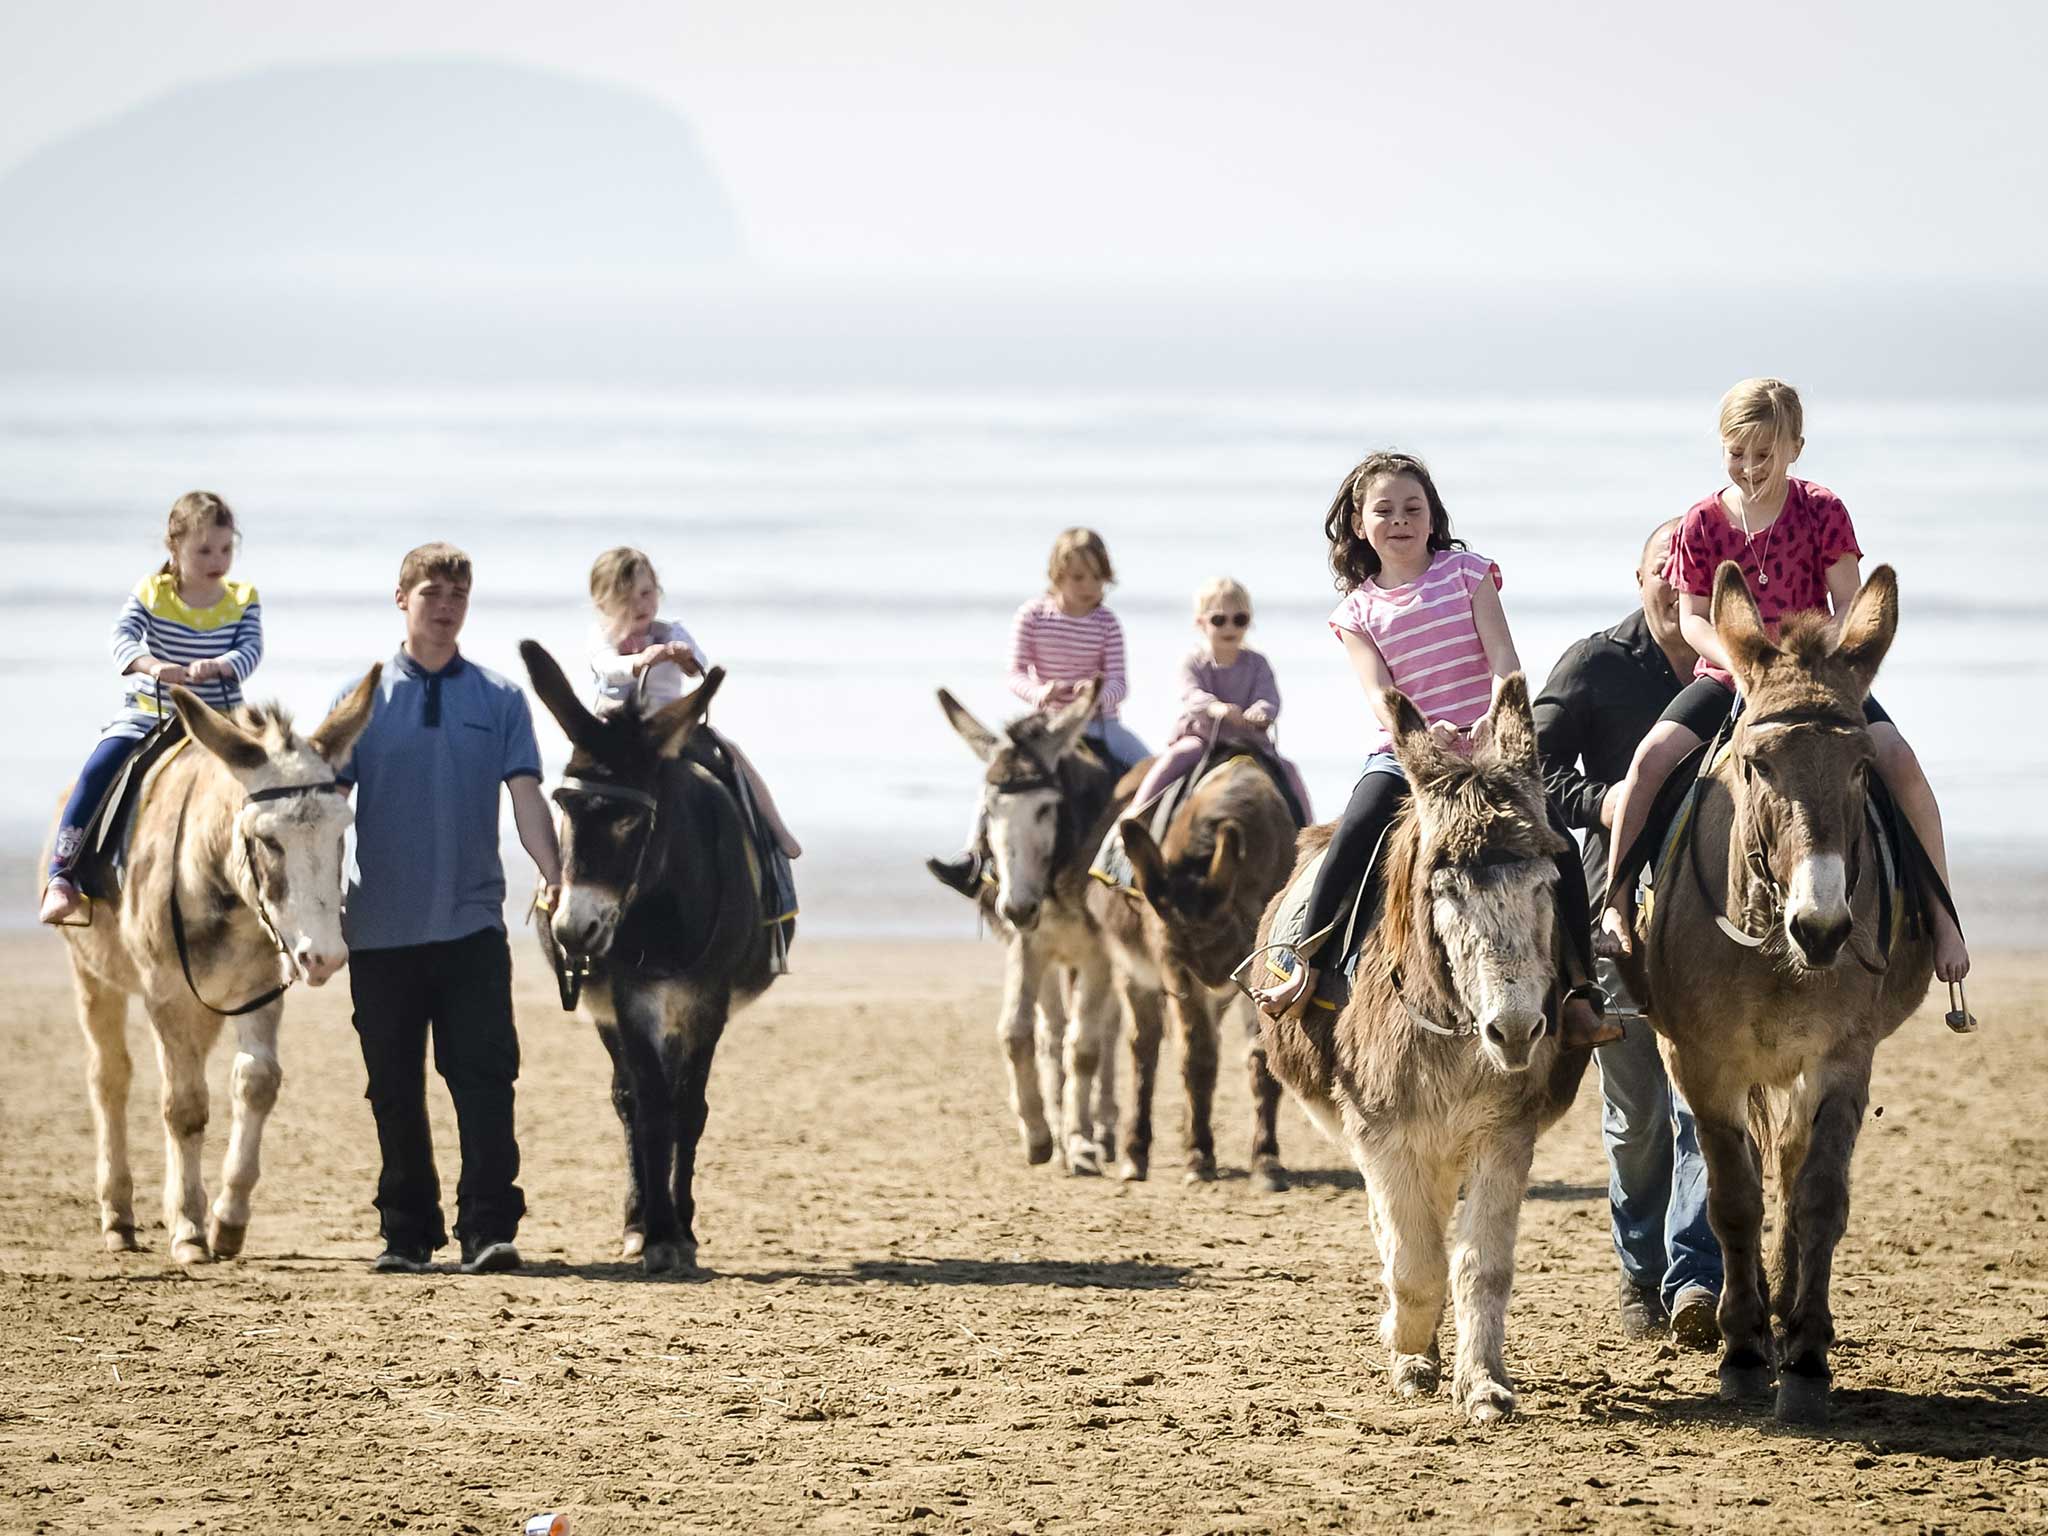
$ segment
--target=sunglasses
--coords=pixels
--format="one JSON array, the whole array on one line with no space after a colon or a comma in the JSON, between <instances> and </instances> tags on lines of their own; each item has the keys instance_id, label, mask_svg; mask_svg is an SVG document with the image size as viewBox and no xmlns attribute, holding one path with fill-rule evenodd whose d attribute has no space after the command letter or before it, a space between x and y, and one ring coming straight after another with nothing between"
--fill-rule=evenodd
<instances>
[{"instance_id":1,"label":"sunglasses","mask_svg":"<svg viewBox=\"0 0 2048 1536\"><path fill-rule=\"evenodd\" d=\"M1210 627L1218 629L1229 628L1247 628L1251 617L1248 612L1239 611L1232 614L1214 613L1207 616L1207 621Z\"/></svg>"}]
</instances>

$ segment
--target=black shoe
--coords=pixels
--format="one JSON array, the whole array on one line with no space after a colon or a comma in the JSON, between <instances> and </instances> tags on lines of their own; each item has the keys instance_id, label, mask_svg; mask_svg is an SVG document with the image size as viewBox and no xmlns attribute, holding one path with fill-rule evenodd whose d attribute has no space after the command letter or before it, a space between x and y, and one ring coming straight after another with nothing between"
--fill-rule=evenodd
<instances>
[{"instance_id":1,"label":"black shoe","mask_svg":"<svg viewBox=\"0 0 2048 1536\"><path fill-rule=\"evenodd\" d=\"M982 882L982 861L977 854L968 853L951 860L928 859L925 866L940 883L970 899L978 898Z\"/></svg>"},{"instance_id":2,"label":"black shoe","mask_svg":"<svg viewBox=\"0 0 2048 1536\"><path fill-rule=\"evenodd\" d=\"M432 1250L423 1246L411 1246L389 1243L372 1262L371 1268L374 1273L420 1273L429 1269L432 1261Z\"/></svg>"},{"instance_id":3,"label":"black shoe","mask_svg":"<svg viewBox=\"0 0 2048 1536\"><path fill-rule=\"evenodd\" d=\"M1619 1316L1623 1336L1633 1342L1660 1334L1664 1331L1667 1321L1657 1288L1652 1286L1640 1286L1624 1275L1620 1281Z\"/></svg>"},{"instance_id":4,"label":"black shoe","mask_svg":"<svg viewBox=\"0 0 2048 1536\"><path fill-rule=\"evenodd\" d=\"M492 1241L465 1239L462 1246L461 1272L469 1274L499 1273L519 1269L522 1261L517 1249L509 1239Z\"/></svg>"},{"instance_id":5,"label":"black shoe","mask_svg":"<svg viewBox=\"0 0 2048 1536\"><path fill-rule=\"evenodd\" d=\"M1680 1291L1671 1315L1671 1334L1674 1340L1685 1348L1704 1352L1713 1350L1721 1341L1718 1319L1718 1297L1703 1286L1689 1286Z\"/></svg>"}]
</instances>

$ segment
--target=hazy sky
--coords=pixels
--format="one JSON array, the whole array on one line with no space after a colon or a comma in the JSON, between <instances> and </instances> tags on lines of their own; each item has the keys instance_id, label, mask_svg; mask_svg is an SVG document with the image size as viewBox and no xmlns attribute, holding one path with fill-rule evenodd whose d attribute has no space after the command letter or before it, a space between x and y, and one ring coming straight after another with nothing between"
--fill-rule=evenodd
<instances>
[{"instance_id":1,"label":"hazy sky","mask_svg":"<svg viewBox=\"0 0 2048 1536\"><path fill-rule=\"evenodd\" d=\"M736 204L752 255L787 273L1226 279L1428 274L1504 285L1563 277L1656 284L1719 278L2040 278L2048 224L2040 177L2048 107L2037 73L2048 49L2048 7L1972 1L1718 5L1461 3L1131 3L769 0L437 3L433 0L209 0L201 6L73 0L0 12L0 170L56 137L185 83L277 63L456 51L563 68L649 92L688 115Z\"/></svg>"}]
</instances>

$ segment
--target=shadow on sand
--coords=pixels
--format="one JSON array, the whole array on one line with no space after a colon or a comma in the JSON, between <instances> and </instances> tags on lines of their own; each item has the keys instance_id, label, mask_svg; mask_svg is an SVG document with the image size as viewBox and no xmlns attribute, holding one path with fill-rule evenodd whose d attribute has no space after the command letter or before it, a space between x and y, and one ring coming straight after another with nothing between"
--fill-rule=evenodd
<instances>
[{"instance_id":1,"label":"shadow on sand","mask_svg":"<svg viewBox=\"0 0 2048 1536\"><path fill-rule=\"evenodd\" d=\"M1767 1433L1862 1444L1879 1456L1913 1454L1949 1461L1976 1461L1997 1455L2018 1462L2048 1462L2048 1398L2000 1381L1962 1383L1963 1391L1919 1394L1884 1388L1837 1388L1831 1395L1831 1422L1818 1428L1777 1423L1769 1396L1741 1405L1683 1394L1624 1389L1605 1396L1604 1406L1611 1418L1649 1425L1678 1423L1749 1424Z\"/></svg>"}]
</instances>

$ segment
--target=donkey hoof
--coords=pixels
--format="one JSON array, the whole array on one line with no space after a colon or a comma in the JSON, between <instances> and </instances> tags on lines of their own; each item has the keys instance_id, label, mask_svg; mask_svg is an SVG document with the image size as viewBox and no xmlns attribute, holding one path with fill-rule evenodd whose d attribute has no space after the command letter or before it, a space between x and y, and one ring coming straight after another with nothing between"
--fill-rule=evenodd
<instances>
[{"instance_id":1,"label":"donkey hoof","mask_svg":"<svg viewBox=\"0 0 2048 1536\"><path fill-rule=\"evenodd\" d=\"M1184 1183L1191 1184L1214 1182L1217 1177L1217 1169L1213 1158L1204 1157L1190 1162L1184 1175Z\"/></svg>"},{"instance_id":2,"label":"donkey hoof","mask_svg":"<svg viewBox=\"0 0 2048 1536\"><path fill-rule=\"evenodd\" d=\"M107 1251L112 1253L141 1251L134 1226L130 1224L110 1227L103 1231L103 1242Z\"/></svg>"},{"instance_id":3,"label":"donkey hoof","mask_svg":"<svg viewBox=\"0 0 2048 1536\"><path fill-rule=\"evenodd\" d=\"M181 1266L192 1266L207 1263L212 1256L206 1244L196 1236L173 1240L170 1251L173 1262Z\"/></svg>"},{"instance_id":4,"label":"donkey hoof","mask_svg":"<svg viewBox=\"0 0 2048 1536\"><path fill-rule=\"evenodd\" d=\"M1511 1391L1497 1383L1486 1383L1472 1390L1468 1396L1465 1409L1467 1417L1473 1424L1483 1426L1503 1421L1512 1415L1516 1406L1516 1399Z\"/></svg>"},{"instance_id":5,"label":"donkey hoof","mask_svg":"<svg viewBox=\"0 0 2048 1536\"><path fill-rule=\"evenodd\" d=\"M1135 1154L1127 1154L1118 1171L1119 1178L1125 1182L1145 1182L1149 1174L1149 1159Z\"/></svg>"},{"instance_id":6,"label":"donkey hoof","mask_svg":"<svg viewBox=\"0 0 2048 1536\"><path fill-rule=\"evenodd\" d=\"M1251 1174L1251 1183L1254 1188L1263 1192L1276 1193L1287 1192L1291 1186L1286 1168L1277 1159L1261 1159L1256 1162Z\"/></svg>"},{"instance_id":7,"label":"donkey hoof","mask_svg":"<svg viewBox=\"0 0 2048 1536\"><path fill-rule=\"evenodd\" d=\"M1826 1375L1813 1375L1787 1371L1779 1379L1774 1416L1781 1423L1815 1426L1825 1425L1830 1419L1830 1378Z\"/></svg>"},{"instance_id":8,"label":"donkey hoof","mask_svg":"<svg viewBox=\"0 0 2048 1536\"><path fill-rule=\"evenodd\" d=\"M210 1220L207 1235L207 1244L216 1258L227 1259L239 1256L245 1243L247 1227L246 1223L232 1224L215 1217Z\"/></svg>"},{"instance_id":9,"label":"donkey hoof","mask_svg":"<svg viewBox=\"0 0 2048 1536\"><path fill-rule=\"evenodd\" d=\"M649 1274L688 1272L695 1269L696 1248L694 1244L676 1241L645 1244L641 1255L644 1271Z\"/></svg>"},{"instance_id":10,"label":"donkey hoof","mask_svg":"<svg viewBox=\"0 0 2048 1536\"><path fill-rule=\"evenodd\" d=\"M1070 1149L1067 1166L1069 1175L1079 1177L1097 1177L1102 1173L1099 1151L1092 1143L1077 1142Z\"/></svg>"},{"instance_id":11,"label":"donkey hoof","mask_svg":"<svg viewBox=\"0 0 2048 1536\"><path fill-rule=\"evenodd\" d=\"M642 1257L646 1245L644 1233L638 1230L627 1230L622 1237L620 1254L622 1260L628 1262Z\"/></svg>"},{"instance_id":12,"label":"donkey hoof","mask_svg":"<svg viewBox=\"0 0 2048 1536\"><path fill-rule=\"evenodd\" d=\"M1770 1394L1773 1374L1769 1363L1752 1360L1725 1360L1719 1368L1719 1399L1724 1402L1734 1403L1758 1399Z\"/></svg>"},{"instance_id":13,"label":"donkey hoof","mask_svg":"<svg viewBox=\"0 0 2048 1536\"><path fill-rule=\"evenodd\" d=\"M1417 1356L1398 1359L1393 1368L1393 1384L1397 1395L1404 1401L1414 1401L1422 1398L1434 1396L1438 1389L1440 1376L1438 1364L1426 1357Z\"/></svg>"},{"instance_id":14,"label":"donkey hoof","mask_svg":"<svg viewBox=\"0 0 2048 1536\"><path fill-rule=\"evenodd\" d=\"M1037 1166L1050 1162L1054 1153L1054 1143L1049 1132L1028 1134L1024 1139L1025 1151L1028 1165Z\"/></svg>"}]
</instances>

